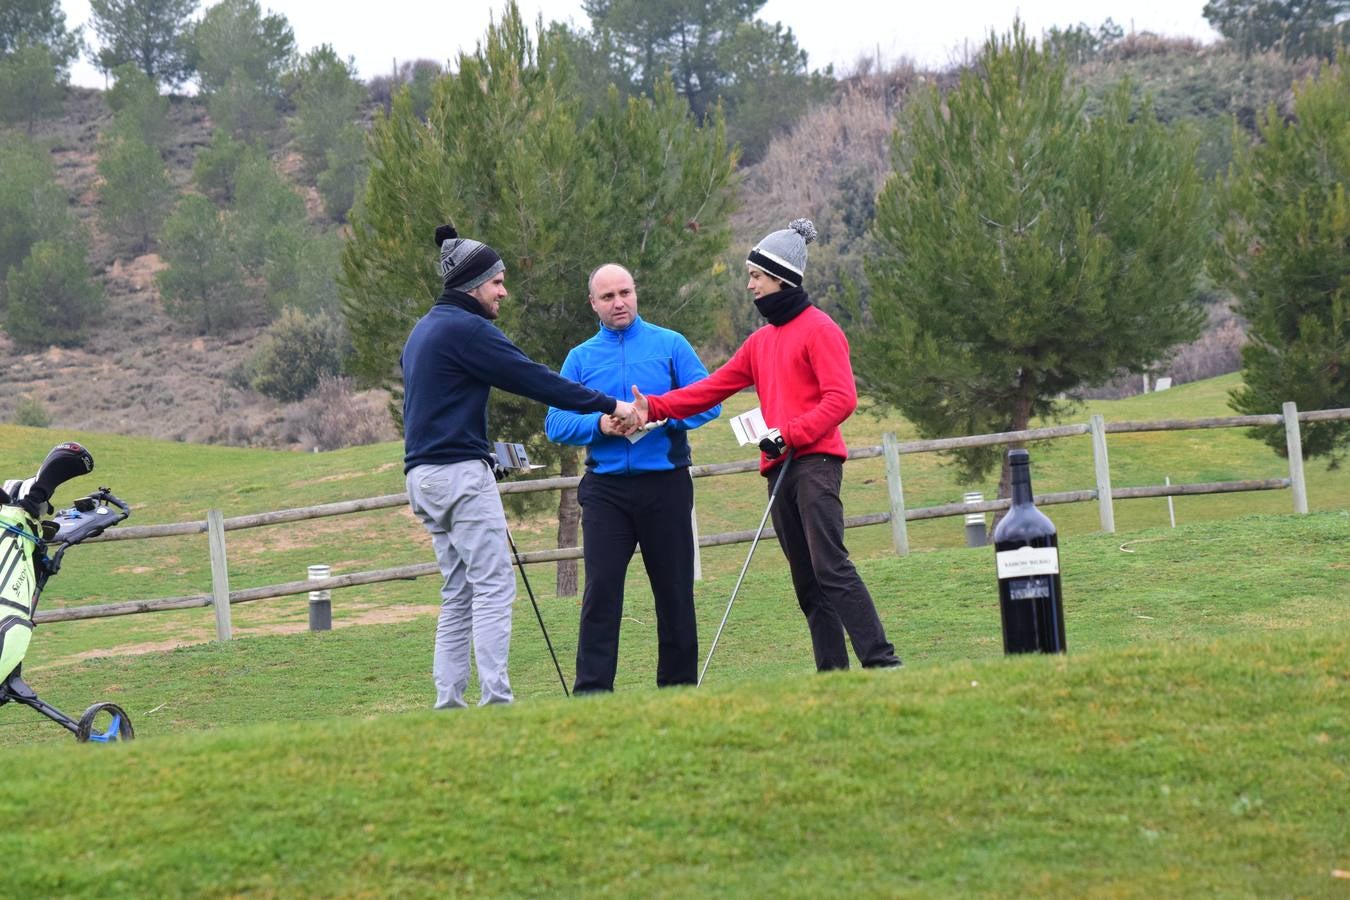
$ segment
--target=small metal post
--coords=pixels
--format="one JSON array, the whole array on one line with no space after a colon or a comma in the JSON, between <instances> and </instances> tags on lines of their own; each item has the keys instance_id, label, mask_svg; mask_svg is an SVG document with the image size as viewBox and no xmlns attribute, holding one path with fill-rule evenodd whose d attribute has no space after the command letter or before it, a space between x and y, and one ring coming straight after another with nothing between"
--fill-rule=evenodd
<instances>
[{"instance_id":1,"label":"small metal post","mask_svg":"<svg viewBox=\"0 0 1350 900\"><path fill-rule=\"evenodd\" d=\"M1173 496L1169 494L1167 497L1167 503L1171 528L1176 528L1176 523L1173 500ZM1170 486L1170 476L1165 476L1165 485Z\"/></svg>"},{"instance_id":2,"label":"small metal post","mask_svg":"<svg viewBox=\"0 0 1350 900\"><path fill-rule=\"evenodd\" d=\"M308 595L309 631L324 631L331 630L331 592L327 590L310 591ZM319 580L331 577L331 566L324 564L308 565L308 580Z\"/></svg>"},{"instance_id":3,"label":"small metal post","mask_svg":"<svg viewBox=\"0 0 1350 900\"><path fill-rule=\"evenodd\" d=\"M229 584L222 511L210 508L207 512L207 526L212 578L212 596L217 628L217 641L229 641L232 637L232 627Z\"/></svg>"},{"instance_id":4,"label":"small metal post","mask_svg":"<svg viewBox=\"0 0 1350 900\"><path fill-rule=\"evenodd\" d=\"M1286 436L1290 475L1290 486L1293 493L1295 514L1308 514L1308 508L1300 430L1296 404L1292 402L1285 402L1282 407Z\"/></svg>"},{"instance_id":5,"label":"small metal post","mask_svg":"<svg viewBox=\"0 0 1350 900\"><path fill-rule=\"evenodd\" d=\"M987 531L986 518L983 512L967 513L964 518L966 547L985 547ZM982 492L965 492L963 501L968 504L982 502L984 498Z\"/></svg>"}]
</instances>

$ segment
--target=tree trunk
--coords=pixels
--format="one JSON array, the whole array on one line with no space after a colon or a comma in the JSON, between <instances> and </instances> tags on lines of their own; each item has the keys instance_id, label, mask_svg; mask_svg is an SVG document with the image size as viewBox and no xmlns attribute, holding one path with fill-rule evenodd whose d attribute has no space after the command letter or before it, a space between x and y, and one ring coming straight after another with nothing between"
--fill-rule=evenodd
<instances>
[{"instance_id":1,"label":"tree trunk","mask_svg":"<svg viewBox=\"0 0 1350 900\"><path fill-rule=\"evenodd\" d=\"M558 515L557 546L561 548L576 547L578 543L580 512L575 489L565 489L560 492ZM559 597L575 597L578 591L576 559L557 561L555 594ZM560 476L569 477L578 475L578 453L574 449L562 453Z\"/></svg>"}]
</instances>

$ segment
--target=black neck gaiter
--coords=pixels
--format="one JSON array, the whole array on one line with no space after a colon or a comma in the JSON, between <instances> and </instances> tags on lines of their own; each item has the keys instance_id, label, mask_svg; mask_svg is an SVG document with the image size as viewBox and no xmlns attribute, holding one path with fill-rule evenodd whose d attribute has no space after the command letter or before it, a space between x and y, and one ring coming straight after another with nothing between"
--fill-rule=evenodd
<instances>
[{"instance_id":1,"label":"black neck gaiter","mask_svg":"<svg viewBox=\"0 0 1350 900\"><path fill-rule=\"evenodd\" d=\"M468 294L453 288L445 288L435 302L436 305L448 305L455 306L484 318L488 318L487 314L482 305L477 299Z\"/></svg>"},{"instance_id":2,"label":"black neck gaiter","mask_svg":"<svg viewBox=\"0 0 1350 900\"><path fill-rule=\"evenodd\" d=\"M802 287L787 287L771 295L755 299L754 303L762 316L771 324L777 326L785 325L811 305L807 292Z\"/></svg>"}]
</instances>

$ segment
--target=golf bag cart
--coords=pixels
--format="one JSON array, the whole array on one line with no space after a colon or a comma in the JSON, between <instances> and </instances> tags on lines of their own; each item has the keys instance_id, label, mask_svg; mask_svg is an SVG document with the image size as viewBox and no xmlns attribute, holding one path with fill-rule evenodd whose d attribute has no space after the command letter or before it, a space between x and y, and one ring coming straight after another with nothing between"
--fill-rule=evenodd
<instances>
[{"instance_id":1,"label":"golf bag cart","mask_svg":"<svg viewBox=\"0 0 1350 900\"><path fill-rule=\"evenodd\" d=\"M69 441L52 449L33 478L7 481L0 491L0 706L12 701L27 705L71 731L79 742L127 741L134 738L133 724L117 704L102 702L90 706L77 721L41 700L21 676L21 665L30 641L39 597L48 579L59 571L65 550L126 519L131 510L105 487L75 501L70 509L54 511L49 501L55 489L66 481L93 470L93 457L80 445Z\"/></svg>"}]
</instances>

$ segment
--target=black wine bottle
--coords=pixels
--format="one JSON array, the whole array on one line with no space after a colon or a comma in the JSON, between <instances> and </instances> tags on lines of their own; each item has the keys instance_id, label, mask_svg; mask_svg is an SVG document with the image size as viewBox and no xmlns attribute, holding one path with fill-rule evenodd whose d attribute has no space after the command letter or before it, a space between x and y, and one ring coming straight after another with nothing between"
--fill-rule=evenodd
<instances>
[{"instance_id":1,"label":"black wine bottle","mask_svg":"<svg viewBox=\"0 0 1350 900\"><path fill-rule=\"evenodd\" d=\"M1004 645L1005 653L1063 653L1066 647L1056 529L1051 520L1034 506L1028 452L1023 449L1009 450L1012 494L1010 509L994 530L994 538Z\"/></svg>"}]
</instances>

